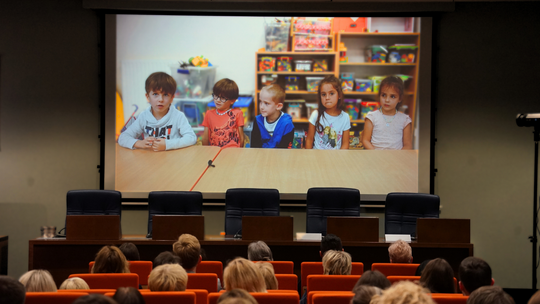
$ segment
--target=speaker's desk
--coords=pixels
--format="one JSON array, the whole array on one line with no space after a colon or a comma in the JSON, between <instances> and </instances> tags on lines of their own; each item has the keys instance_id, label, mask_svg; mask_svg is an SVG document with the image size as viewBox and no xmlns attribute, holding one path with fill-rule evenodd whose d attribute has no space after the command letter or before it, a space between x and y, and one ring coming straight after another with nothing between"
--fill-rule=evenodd
<instances>
[{"instance_id":1,"label":"speaker's desk","mask_svg":"<svg viewBox=\"0 0 540 304\"><path fill-rule=\"evenodd\" d=\"M164 251L172 251L173 241L158 241L147 239L142 236L126 236L118 241L67 241L63 239L34 239L29 241L29 270L36 269L46 269L50 271L58 286L72 273L88 273L88 263L94 260L97 252L105 245L119 245L126 242L131 242L136 245L140 253L141 260L153 261L158 254ZM300 270L301 262L308 261L320 261L320 242L314 241L267 241L275 260L293 261L296 274L300 277ZM426 244L414 242L410 244L413 251L414 262L420 263L425 260L441 257L446 259L453 268L456 274L460 263L464 258L473 255L473 244ZM247 248L250 241L237 240L216 236L208 236L200 243L205 252L204 260L219 260L225 264L228 260L239 256L247 258ZM364 262L364 270L369 270L373 262L389 262L388 249L389 244L381 240L377 242L343 242L344 250L350 253L354 262Z\"/></svg>"},{"instance_id":2,"label":"speaker's desk","mask_svg":"<svg viewBox=\"0 0 540 304\"><path fill-rule=\"evenodd\" d=\"M280 191L282 199L305 199L307 190L312 187L345 187L358 189L363 194L385 195L390 192L418 192L418 151L414 150L383 151L363 150L324 150L233 148L222 149L208 146L194 146L176 150L157 152L145 150L130 150L116 145L116 168L115 189L134 197L147 197L147 192L166 190L187 191L191 189L202 192L205 199L224 199L228 188L274 188ZM213 160L214 167L208 167L208 160Z\"/></svg>"}]
</instances>

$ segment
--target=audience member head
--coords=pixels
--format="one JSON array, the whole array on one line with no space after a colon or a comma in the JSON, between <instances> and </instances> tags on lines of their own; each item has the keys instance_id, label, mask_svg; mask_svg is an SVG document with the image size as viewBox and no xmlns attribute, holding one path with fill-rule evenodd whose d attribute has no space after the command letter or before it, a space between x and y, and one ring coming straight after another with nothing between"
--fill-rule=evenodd
<instances>
[{"instance_id":1,"label":"audience member head","mask_svg":"<svg viewBox=\"0 0 540 304\"><path fill-rule=\"evenodd\" d=\"M84 296L77 298L74 302L73 300L72 304L118 304L115 300L109 297L102 294L92 294Z\"/></svg>"},{"instance_id":2,"label":"audience member head","mask_svg":"<svg viewBox=\"0 0 540 304\"><path fill-rule=\"evenodd\" d=\"M221 294L216 303L217 304L257 304L257 302L255 298L250 294L246 291L242 289L232 289Z\"/></svg>"},{"instance_id":3,"label":"audience member head","mask_svg":"<svg viewBox=\"0 0 540 304\"><path fill-rule=\"evenodd\" d=\"M275 275L274 269L272 264L264 262L257 262L259 263L255 263L255 264L261 273L264 279L266 288L268 290L277 290L278 288L278 283L277 279Z\"/></svg>"},{"instance_id":4,"label":"audience member head","mask_svg":"<svg viewBox=\"0 0 540 304\"><path fill-rule=\"evenodd\" d=\"M140 256L139 252L137 248L133 243L127 242L128 243L123 243L119 248L122 252L128 261L138 261L140 260Z\"/></svg>"},{"instance_id":5,"label":"audience member head","mask_svg":"<svg viewBox=\"0 0 540 304\"><path fill-rule=\"evenodd\" d=\"M90 289L89 285L81 278L77 277L72 277L74 278L69 278L64 281L59 288L59 289L64 290L83 289Z\"/></svg>"},{"instance_id":6,"label":"audience member head","mask_svg":"<svg viewBox=\"0 0 540 304\"><path fill-rule=\"evenodd\" d=\"M113 297L114 300L119 304L145 304L145 301L139 290L133 287L121 287L116 290L116 291Z\"/></svg>"},{"instance_id":7,"label":"audience member head","mask_svg":"<svg viewBox=\"0 0 540 304\"><path fill-rule=\"evenodd\" d=\"M389 246L388 250L389 254L390 263L412 263L413 258L412 255L412 250L409 244L406 242L402 240L398 240Z\"/></svg>"},{"instance_id":8,"label":"audience member head","mask_svg":"<svg viewBox=\"0 0 540 304\"><path fill-rule=\"evenodd\" d=\"M538 291L529 299L528 304L540 304L540 291ZM1 287L1 283L0 285Z\"/></svg>"},{"instance_id":9,"label":"audience member head","mask_svg":"<svg viewBox=\"0 0 540 304\"><path fill-rule=\"evenodd\" d=\"M513 298L505 292L503 290L500 286L482 286L477 289L471 293L467 301L467 304L515 304Z\"/></svg>"},{"instance_id":10,"label":"audience member head","mask_svg":"<svg viewBox=\"0 0 540 304\"><path fill-rule=\"evenodd\" d=\"M180 257L175 254L174 253L169 251L166 251L161 253L154 259L153 264L153 268L155 268L158 266L165 264L176 264L180 265L181 263Z\"/></svg>"},{"instance_id":11,"label":"audience member head","mask_svg":"<svg viewBox=\"0 0 540 304\"><path fill-rule=\"evenodd\" d=\"M437 259L434 259L428 263L423 271L419 282L433 293L455 293L454 273L451 267L447 261L438 257Z\"/></svg>"},{"instance_id":12,"label":"audience member head","mask_svg":"<svg viewBox=\"0 0 540 304\"><path fill-rule=\"evenodd\" d=\"M328 234L322 238L321 242L320 251L320 255L322 259L328 250L332 250L341 251L343 250L341 239L337 236L333 234Z\"/></svg>"},{"instance_id":13,"label":"audience member head","mask_svg":"<svg viewBox=\"0 0 540 304\"><path fill-rule=\"evenodd\" d=\"M459 278L459 286L461 290L464 295L468 295L478 288L482 286L489 286L494 284L491 268L486 261L480 258L474 257L466 257L461 263L458 270Z\"/></svg>"},{"instance_id":14,"label":"audience member head","mask_svg":"<svg viewBox=\"0 0 540 304\"><path fill-rule=\"evenodd\" d=\"M152 270L149 277L148 282L148 288L152 291L185 291L187 284L188 280L188 276L186 272L183 267L177 264L165 264L157 267Z\"/></svg>"},{"instance_id":15,"label":"audience member head","mask_svg":"<svg viewBox=\"0 0 540 304\"><path fill-rule=\"evenodd\" d=\"M368 304L372 301L373 296L378 295L380 296L382 294L382 290L379 288L374 286L362 285L357 288L353 289L353 293L355 294L351 300L351 304Z\"/></svg>"},{"instance_id":16,"label":"audience member head","mask_svg":"<svg viewBox=\"0 0 540 304\"><path fill-rule=\"evenodd\" d=\"M421 276L424 269L431 260L429 258L428 260L424 260L418 267L417 270L416 268L415 276Z\"/></svg>"},{"instance_id":17,"label":"audience member head","mask_svg":"<svg viewBox=\"0 0 540 304\"><path fill-rule=\"evenodd\" d=\"M239 288L251 292L266 292L265 281L262 275L255 264L255 263L243 258L236 258L228 263L223 275L225 288L228 291Z\"/></svg>"},{"instance_id":18,"label":"audience member head","mask_svg":"<svg viewBox=\"0 0 540 304\"><path fill-rule=\"evenodd\" d=\"M248 247L248 259L251 261L273 261L272 253L271 250L265 242L261 241L256 241L258 242L252 242Z\"/></svg>"},{"instance_id":19,"label":"audience member head","mask_svg":"<svg viewBox=\"0 0 540 304\"><path fill-rule=\"evenodd\" d=\"M173 244L173 249L174 253L180 257L182 267L188 271L195 271L196 267L202 258L200 253L201 249L200 244L197 238L190 234L183 234L179 237L178 241Z\"/></svg>"},{"instance_id":20,"label":"audience member head","mask_svg":"<svg viewBox=\"0 0 540 304\"><path fill-rule=\"evenodd\" d=\"M0 275L0 298L4 304L25 304L25 299L26 293L25 286L20 282L13 278L8 276Z\"/></svg>"},{"instance_id":21,"label":"audience member head","mask_svg":"<svg viewBox=\"0 0 540 304\"><path fill-rule=\"evenodd\" d=\"M379 271L375 270L375 271L368 270L363 273L353 289L354 293L356 289L361 286L372 286L377 287L384 290L385 289L391 286L391 284L387 277Z\"/></svg>"},{"instance_id":22,"label":"audience member head","mask_svg":"<svg viewBox=\"0 0 540 304\"><path fill-rule=\"evenodd\" d=\"M323 273L329 275L350 275L352 268L352 259L349 253L342 251L329 250L331 251L327 251L323 257L322 263L323 267Z\"/></svg>"},{"instance_id":23,"label":"audience member head","mask_svg":"<svg viewBox=\"0 0 540 304\"><path fill-rule=\"evenodd\" d=\"M26 292L56 292L57 288L55 283L50 273L46 270L31 270L22 275L18 280L25 286Z\"/></svg>"},{"instance_id":24,"label":"audience member head","mask_svg":"<svg viewBox=\"0 0 540 304\"><path fill-rule=\"evenodd\" d=\"M380 297L375 296L372 300L371 304L436 304L428 293L429 291L414 283L409 281L400 281L384 291Z\"/></svg>"},{"instance_id":25,"label":"audience member head","mask_svg":"<svg viewBox=\"0 0 540 304\"><path fill-rule=\"evenodd\" d=\"M126 259L124 255L117 246L104 246L97 254L95 259L95 263L90 273L129 273L129 263Z\"/></svg>"}]
</instances>

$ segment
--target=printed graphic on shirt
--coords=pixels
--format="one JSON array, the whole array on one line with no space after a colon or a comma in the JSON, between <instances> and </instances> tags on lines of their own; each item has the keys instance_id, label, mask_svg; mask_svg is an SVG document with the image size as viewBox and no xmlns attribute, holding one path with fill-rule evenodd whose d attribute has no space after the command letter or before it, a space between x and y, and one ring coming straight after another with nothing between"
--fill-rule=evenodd
<instances>
[{"instance_id":1,"label":"printed graphic on shirt","mask_svg":"<svg viewBox=\"0 0 540 304\"><path fill-rule=\"evenodd\" d=\"M228 120L224 124L220 126L216 126L211 130L212 134L210 138L210 145L215 146L223 147L231 142L235 142L238 146L240 142L239 139L239 134L236 125L236 115L232 110L224 114L228 116Z\"/></svg>"},{"instance_id":2,"label":"printed graphic on shirt","mask_svg":"<svg viewBox=\"0 0 540 304\"><path fill-rule=\"evenodd\" d=\"M171 131L173 126L171 125L167 125L169 126L161 127L162 128L157 127L155 128L148 126L145 127L145 134L152 137L161 138L165 138L169 140L170 139Z\"/></svg>"},{"instance_id":3,"label":"printed graphic on shirt","mask_svg":"<svg viewBox=\"0 0 540 304\"><path fill-rule=\"evenodd\" d=\"M334 126L330 125L325 127L322 133L318 133L319 137L318 139L321 146L330 146L331 148L335 148L338 142L340 142L342 137L342 132L336 132L332 127Z\"/></svg>"}]
</instances>

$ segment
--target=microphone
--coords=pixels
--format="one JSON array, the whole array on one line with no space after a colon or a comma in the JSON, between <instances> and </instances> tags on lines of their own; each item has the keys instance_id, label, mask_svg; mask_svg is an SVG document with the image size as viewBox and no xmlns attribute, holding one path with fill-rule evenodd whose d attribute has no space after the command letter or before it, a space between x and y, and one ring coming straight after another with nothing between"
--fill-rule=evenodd
<instances>
[{"instance_id":1,"label":"microphone","mask_svg":"<svg viewBox=\"0 0 540 304\"><path fill-rule=\"evenodd\" d=\"M241 239L242 237L242 229L239 229L233 237L233 238L237 239Z\"/></svg>"},{"instance_id":2,"label":"microphone","mask_svg":"<svg viewBox=\"0 0 540 304\"><path fill-rule=\"evenodd\" d=\"M215 167L215 165L213 165L213 161L211 160L208 161L208 166L211 167Z\"/></svg>"}]
</instances>

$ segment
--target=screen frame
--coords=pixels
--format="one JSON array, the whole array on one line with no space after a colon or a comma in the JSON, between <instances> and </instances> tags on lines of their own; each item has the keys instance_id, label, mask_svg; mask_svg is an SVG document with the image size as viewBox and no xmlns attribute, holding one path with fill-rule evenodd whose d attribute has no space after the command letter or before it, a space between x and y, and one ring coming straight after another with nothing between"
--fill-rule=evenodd
<instances>
[{"instance_id":1,"label":"screen frame","mask_svg":"<svg viewBox=\"0 0 540 304\"><path fill-rule=\"evenodd\" d=\"M102 122L104 122L104 129L101 135L102 154L100 176L100 188L115 190L116 153L115 148L116 76L116 16L120 14L145 15L176 15L255 16L288 16L292 14L281 12L275 15L271 12L245 13L233 13L227 10L216 12L211 8L206 11L202 10L193 12L189 11L168 12L152 11L107 11L103 13L104 23L104 40L105 44L104 65L104 102L102 114ZM380 17L421 16L420 40L422 56L420 56L419 67L418 100L423 100L419 102L418 113L419 120L418 129L419 134L418 157L418 193L433 193L434 174L433 163L433 149L434 139L432 134L434 126L432 107L432 58L433 16L411 12L397 14L385 14L365 12L361 13L349 12L347 16L353 14ZM146 202L149 192L132 192L123 194L123 201ZM386 195L378 194L362 194L361 202L385 202ZM344 17L344 13L334 13L330 11L316 13L317 15ZM294 196L286 199L299 200L304 200L305 197ZM310 17L313 13L296 13L295 15Z\"/></svg>"}]
</instances>

